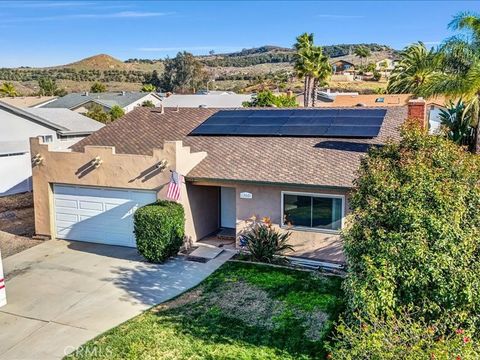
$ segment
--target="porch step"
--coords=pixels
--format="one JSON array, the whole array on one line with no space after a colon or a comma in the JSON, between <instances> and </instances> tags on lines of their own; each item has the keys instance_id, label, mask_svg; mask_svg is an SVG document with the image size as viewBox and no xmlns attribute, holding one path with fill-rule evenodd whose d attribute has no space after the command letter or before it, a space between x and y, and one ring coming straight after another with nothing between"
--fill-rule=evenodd
<instances>
[{"instance_id":1,"label":"porch step","mask_svg":"<svg viewBox=\"0 0 480 360\"><path fill-rule=\"evenodd\" d=\"M235 229L226 228L222 228L216 235L218 239L225 240L230 240L235 241L236 234Z\"/></svg>"},{"instance_id":2,"label":"porch step","mask_svg":"<svg viewBox=\"0 0 480 360\"><path fill-rule=\"evenodd\" d=\"M223 252L223 249L216 247L204 246L200 246L187 256L187 260L191 261L202 262L207 262L215 258Z\"/></svg>"}]
</instances>

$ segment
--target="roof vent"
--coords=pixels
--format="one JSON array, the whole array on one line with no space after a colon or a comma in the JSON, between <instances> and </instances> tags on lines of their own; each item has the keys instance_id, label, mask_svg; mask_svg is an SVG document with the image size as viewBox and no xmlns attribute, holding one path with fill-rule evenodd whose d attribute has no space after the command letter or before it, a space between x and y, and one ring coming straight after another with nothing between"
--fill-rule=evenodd
<instances>
[{"instance_id":1,"label":"roof vent","mask_svg":"<svg viewBox=\"0 0 480 360\"><path fill-rule=\"evenodd\" d=\"M366 107L366 104L364 103L358 103L354 106L359 107Z\"/></svg>"},{"instance_id":2,"label":"roof vent","mask_svg":"<svg viewBox=\"0 0 480 360\"><path fill-rule=\"evenodd\" d=\"M123 90L121 93L122 96L125 96L126 94L125 90L124 92Z\"/></svg>"},{"instance_id":3,"label":"roof vent","mask_svg":"<svg viewBox=\"0 0 480 360\"><path fill-rule=\"evenodd\" d=\"M84 96L89 96L89 92L87 91L85 91L84 94Z\"/></svg>"}]
</instances>

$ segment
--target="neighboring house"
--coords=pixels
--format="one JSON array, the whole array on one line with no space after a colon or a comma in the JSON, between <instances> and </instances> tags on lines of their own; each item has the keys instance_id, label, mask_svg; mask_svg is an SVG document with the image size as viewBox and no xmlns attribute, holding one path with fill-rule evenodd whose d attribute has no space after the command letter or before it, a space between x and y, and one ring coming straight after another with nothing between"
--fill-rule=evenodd
<instances>
[{"instance_id":1,"label":"neighboring house","mask_svg":"<svg viewBox=\"0 0 480 360\"><path fill-rule=\"evenodd\" d=\"M204 108L241 108L243 102L250 101L252 100L252 95L237 94L232 92L213 92L209 91L208 93L200 93L192 95L174 94L163 97L161 104L166 107L177 107Z\"/></svg>"},{"instance_id":2,"label":"neighboring house","mask_svg":"<svg viewBox=\"0 0 480 360\"><path fill-rule=\"evenodd\" d=\"M53 150L64 150L103 126L102 124L84 116L66 109L18 108L0 101L0 167L1 171L0 188L0 196L8 195L31 190L31 158L29 148L29 137L39 137Z\"/></svg>"},{"instance_id":3,"label":"neighboring house","mask_svg":"<svg viewBox=\"0 0 480 360\"><path fill-rule=\"evenodd\" d=\"M40 107L58 98L55 96L19 96L17 97L4 97L0 98L0 101L16 107L25 108L33 108Z\"/></svg>"},{"instance_id":4,"label":"neighboring house","mask_svg":"<svg viewBox=\"0 0 480 360\"><path fill-rule=\"evenodd\" d=\"M340 233L349 210L347 198L362 157L370 146L383 144L389 139L399 139L398 128L409 115L415 117L425 111L425 101L412 102L412 108L405 106L371 109L252 109L224 110L201 108L139 108L74 145L71 152L54 152L36 138L31 140L32 152L42 157L43 161L33 169L36 233L66 239L135 247L132 213L139 207L159 199L165 199L172 169L185 176L180 201L185 208L186 236L194 242L212 238L215 233L230 230L233 238L238 240L252 215L270 217L275 227L291 231L290 243L296 248L293 255L337 263L344 262Z\"/></svg>"},{"instance_id":5,"label":"neighboring house","mask_svg":"<svg viewBox=\"0 0 480 360\"><path fill-rule=\"evenodd\" d=\"M397 62L393 59L389 58L385 58L375 62L375 66L376 70L386 74L389 73L394 70L396 63Z\"/></svg>"},{"instance_id":6,"label":"neighboring house","mask_svg":"<svg viewBox=\"0 0 480 360\"><path fill-rule=\"evenodd\" d=\"M355 68L355 65L351 62L345 60L341 60L331 59L331 63L333 74L340 74L354 72Z\"/></svg>"},{"instance_id":7,"label":"neighboring house","mask_svg":"<svg viewBox=\"0 0 480 360\"><path fill-rule=\"evenodd\" d=\"M89 108L95 104L102 106L107 113L115 105L119 106L127 113L137 107L141 106L146 101L151 101L155 106L159 106L162 97L154 93L138 92L124 92L92 93L87 92L81 93L71 93L56 100L48 103L42 106L44 108L64 108L69 109L78 113L84 114L88 112Z\"/></svg>"},{"instance_id":8,"label":"neighboring house","mask_svg":"<svg viewBox=\"0 0 480 360\"><path fill-rule=\"evenodd\" d=\"M406 106L413 95L411 94L380 94L382 95L370 94L366 95L351 93L341 93L319 92L318 99L316 106L321 108L336 107L377 107ZM427 106L426 111L430 132L433 133L440 128L440 109L444 109L448 100L443 97L439 96L437 97L426 100ZM303 95L298 98L299 104L303 104Z\"/></svg>"}]
</instances>

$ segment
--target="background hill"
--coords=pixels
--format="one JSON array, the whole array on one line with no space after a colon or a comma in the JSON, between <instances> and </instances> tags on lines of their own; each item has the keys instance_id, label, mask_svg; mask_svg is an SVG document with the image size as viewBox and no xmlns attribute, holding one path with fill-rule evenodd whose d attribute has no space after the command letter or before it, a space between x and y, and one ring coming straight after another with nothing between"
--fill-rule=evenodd
<instances>
[{"instance_id":1,"label":"background hill","mask_svg":"<svg viewBox=\"0 0 480 360\"><path fill-rule=\"evenodd\" d=\"M98 81L104 82L110 90L139 90L147 77L155 70L161 74L164 68L162 59L142 59L134 58L123 61L106 54L99 54L68 64L42 68L31 68L25 67L0 69L0 81L12 81L21 93L27 95L33 93L38 90L37 83L38 79L46 76L54 78L59 86L65 88L68 92L88 90L93 82ZM197 56L198 60L204 64L212 79L215 79L214 87L218 89L240 91L246 88L255 89L255 86L269 79L275 82L275 78L284 77L293 77L293 68L291 63L294 53L294 49L268 45L260 47L247 49L235 52ZM368 61L375 61L388 57L396 57L396 51L388 46L374 43L372 44L342 44L323 46L324 52L332 58L344 59L358 64L361 60L352 54L358 46L366 46L371 50L372 54ZM372 88L372 84L368 84L367 88Z\"/></svg>"}]
</instances>

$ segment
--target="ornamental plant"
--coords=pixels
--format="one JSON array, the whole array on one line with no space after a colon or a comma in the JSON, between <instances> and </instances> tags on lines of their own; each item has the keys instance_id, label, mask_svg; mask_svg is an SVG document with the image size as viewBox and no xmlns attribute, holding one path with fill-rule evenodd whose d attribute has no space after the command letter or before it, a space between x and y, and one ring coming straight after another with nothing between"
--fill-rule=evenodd
<instances>
[{"instance_id":1,"label":"ornamental plant","mask_svg":"<svg viewBox=\"0 0 480 360\"><path fill-rule=\"evenodd\" d=\"M159 201L142 207L137 210L134 215L134 230L138 252L150 262L160 263L177 254L183 244L184 236L185 220L184 209L182 205L178 203L169 201Z\"/></svg>"},{"instance_id":2,"label":"ornamental plant","mask_svg":"<svg viewBox=\"0 0 480 360\"><path fill-rule=\"evenodd\" d=\"M368 317L396 316L401 311L414 311L427 322L434 321L443 321L446 326L465 326L479 331L480 320L480 158L441 136L431 136L414 122L408 122L401 130L402 139L399 143L390 143L383 147L372 148L361 164L350 201L352 212L343 235L344 246L349 270L344 285L347 296L349 312Z\"/></svg>"},{"instance_id":3,"label":"ornamental plant","mask_svg":"<svg viewBox=\"0 0 480 360\"><path fill-rule=\"evenodd\" d=\"M281 255L287 251L293 251L293 247L287 243L291 234L290 232L283 232L274 228L270 218L266 217L260 220L255 216L248 220L249 226L242 232L241 239L241 245L245 246L255 261L270 263L274 261L275 256Z\"/></svg>"}]
</instances>

